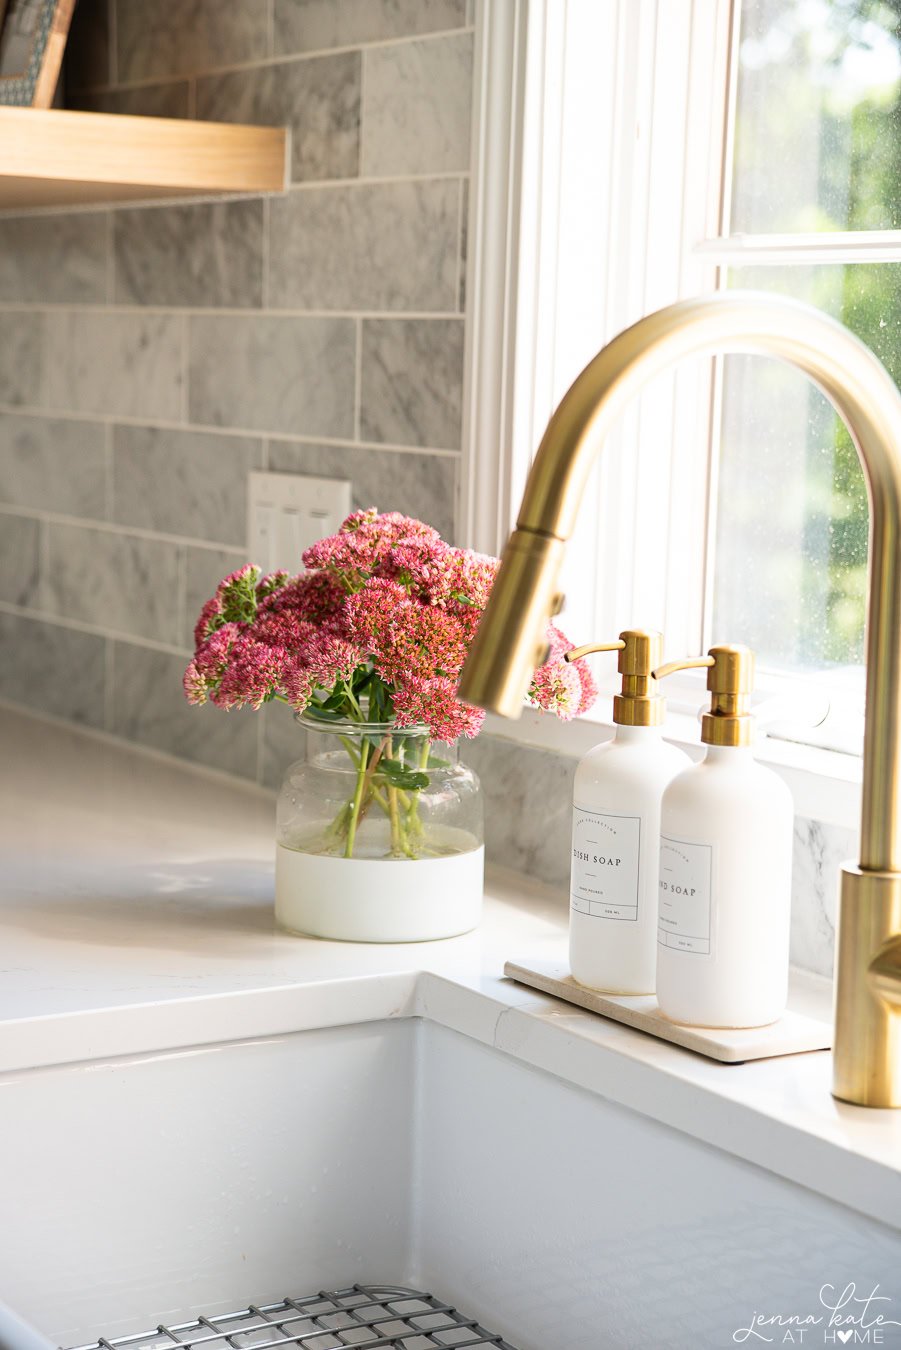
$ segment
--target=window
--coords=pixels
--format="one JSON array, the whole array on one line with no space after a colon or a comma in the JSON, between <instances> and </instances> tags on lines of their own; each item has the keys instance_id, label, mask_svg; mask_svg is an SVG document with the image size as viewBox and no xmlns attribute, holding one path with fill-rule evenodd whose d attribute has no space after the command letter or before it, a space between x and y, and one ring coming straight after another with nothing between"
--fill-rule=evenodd
<instances>
[{"instance_id":1,"label":"window","mask_svg":"<svg viewBox=\"0 0 901 1350\"><path fill-rule=\"evenodd\" d=\"M769 290L805 299L839 318L873 348L897 379L901 375L901 4L896 0L532 0L516 8L520 79L511 83L513 162L505 256L516 260L506 311L505 422L489 429L505 446L505 462L495 482L497 460L473 417L470 483L483 515L470 511L470 541L497 550L515 514L530 459L556 402L591 355L628 323L674 299L723 286ZM745 641L757 651L763 690L799 688L785 706L807 705L813 684L826 693L815 705L831 715L819 731L785 714L781 735L858 752L862 718L862 646L866 568L867 505L863 477L851 440L823 397L800 373L759 358L730 357L687 365L649 387L604 453L570 550L565 625L575 641L602 639L633 623L662 628L668 657L703 650L715 640ZM699 696L690 682L679 695L687 709ZM469 407L485 390L471 384Z\"/></svg>"}]
</instances>

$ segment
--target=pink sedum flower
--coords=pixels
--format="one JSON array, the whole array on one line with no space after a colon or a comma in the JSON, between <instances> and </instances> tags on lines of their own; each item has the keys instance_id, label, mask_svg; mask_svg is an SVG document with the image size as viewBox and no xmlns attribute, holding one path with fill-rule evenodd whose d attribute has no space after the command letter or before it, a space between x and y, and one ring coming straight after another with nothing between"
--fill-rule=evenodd
<instances>
[{"instance_id":1,"label":"pink sedum flower","mask_svg":"<svg viewBox=\"0 0 901 1350\"><path fill-rule=\"evenodd\" d=\"M264 576L251 563L226 577L202 610L195 629L195 654L184 675L184 692L191 703L212 702L225 709L260 706L277 697L302 712L314 702L355 718L365 715L365 698L376 699L380 715L393 716L401 728L425 723L432 737L446 742L477 734L485 715L456 697L457 682L500 564L497 559L447 545L432 527L396 512L380 515L373 509L351 514L336 534L316 543L302 555L308 571L293 578L283 571ZM528 701L567 720L591 706L597 692L586 662L566 663L562 656L572 646L560 629L549 628L550 660L534 675Z\"/></svg>"}]
</instances>

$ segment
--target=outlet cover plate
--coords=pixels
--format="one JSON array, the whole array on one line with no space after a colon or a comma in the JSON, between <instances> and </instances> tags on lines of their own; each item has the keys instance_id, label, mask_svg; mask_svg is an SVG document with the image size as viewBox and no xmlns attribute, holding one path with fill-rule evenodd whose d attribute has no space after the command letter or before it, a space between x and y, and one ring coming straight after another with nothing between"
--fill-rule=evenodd
<instances>
[{"instance_id":1,"label":"outlet cover plate","mask_svg":"<svg viewBox=\"0 0 901 1350\"><path fill-rule=\"evenodd\" d=\"M302 570L302 552L317 540L334 533L351 510L351 485L349 481L314 477L298 474L251 472L248 477L248 558L267 572L282 569L294 574Z\"/></svg>"}]
</instances>

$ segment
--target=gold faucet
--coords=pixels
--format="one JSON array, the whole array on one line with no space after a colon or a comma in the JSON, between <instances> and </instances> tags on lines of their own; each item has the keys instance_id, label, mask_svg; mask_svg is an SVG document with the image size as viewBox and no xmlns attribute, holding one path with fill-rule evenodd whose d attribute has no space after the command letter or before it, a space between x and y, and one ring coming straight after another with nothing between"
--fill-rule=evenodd
<instances>
[{"instance_id":1,"label":"gold faucet","mask_svg":"<svg viewBox=\"0 0 901 1350\"><path fill-rule=\"evenodd\" d=\"M610 342L578 376L551 418L528 479L516 528L504 551L502 563L458 688L463 699L509 718L518 718L534 667L544 659L547 621L562 607L558 579L565 546L572 533L586 480L609 430L642 386L681 357L738 352L778 357L805 372L829 398L855 441L867 479L870 513L866 704L860 861L843 865L837 937L833 1094L846 1101L872 1107L901 1107L901 586L901 395L877 357L842 325L806 304L753 292L727 291L673 304L639 321Z\"/></svg>"}]
</instances>

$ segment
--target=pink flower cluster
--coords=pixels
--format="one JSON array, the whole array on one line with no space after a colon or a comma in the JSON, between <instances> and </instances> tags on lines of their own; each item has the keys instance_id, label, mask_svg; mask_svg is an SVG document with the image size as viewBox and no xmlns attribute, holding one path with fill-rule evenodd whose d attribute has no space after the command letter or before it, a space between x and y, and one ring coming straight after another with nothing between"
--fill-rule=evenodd
<instances>
[{"instance_id":1,"label":"pink flower cluster","mask_svg":"<svg viewBox=\"0 0 901 1350\"><path fill-rule=\"evenodd\" d=\"M313 545L302 557L307 571L294 578L283 572L264 577L250 564L225 579L202 610L195 631L196 652L183 681L190 702L210 701L221 707L259 706L275 697L301 710L328 702L330 708L360 708L379 680L380 710L391 714L401 728L424 723L432 738L448 743L478 733L484 714L456 698L456 684L499 566L498 560L445 544L433 528L398 513L378 514L375 509L351 514L336 534ZM591 706L597 692L585 662L566 663L562 656L573 646L557 628L549 628L549 661L536 672L528 697L532 704L567 720Z\"/></svg>"}]
</instances>

